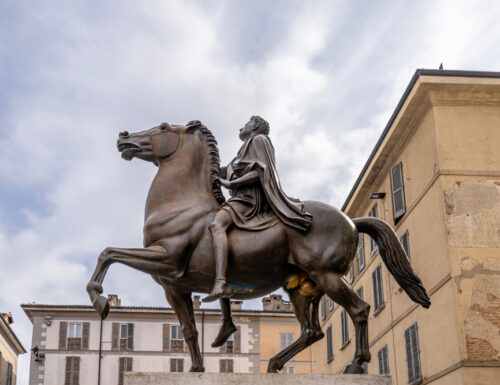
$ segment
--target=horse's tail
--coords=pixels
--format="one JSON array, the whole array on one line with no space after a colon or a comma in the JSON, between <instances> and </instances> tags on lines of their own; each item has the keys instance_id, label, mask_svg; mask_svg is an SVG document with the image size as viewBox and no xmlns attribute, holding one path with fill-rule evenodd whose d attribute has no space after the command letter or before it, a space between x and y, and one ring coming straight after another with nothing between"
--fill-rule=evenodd
<instances>
[{"instance_id":1,"label":"horse's tail","mask_svg":"<svg viewBox=\"0 0 500 385\"><path fill-rule=\"evenodd\" d=\"M375 240L382 258L386 266L395 279L413 301L421 305L427 309L431 304L430 299L425 290L420 279L412 268L408 258L396 234L390 225L380 219L371 217L354 218L353 221L358 231L367 234Z\"/></svg>"}]
</instances>

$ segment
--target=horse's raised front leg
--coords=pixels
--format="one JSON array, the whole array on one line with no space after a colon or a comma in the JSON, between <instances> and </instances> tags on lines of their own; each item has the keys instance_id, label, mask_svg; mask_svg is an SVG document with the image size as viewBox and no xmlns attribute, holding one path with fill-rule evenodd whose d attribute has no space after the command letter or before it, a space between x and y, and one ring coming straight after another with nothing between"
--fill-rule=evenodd
<instances>
[{"instance_id":1,"label":"horse's raised front leg","mask_svg":"<svg viewBox=\"0 0 500 385\"><path fill-rule=\"evenodd\" d=\"M267 369L268 373L274 373L282 369L285 364L297 354L306 348L324 337L324 333L322 332L318 317L318 304L323 292L318 291L318 295L304 296L300 295L298 288L288 291L289 296L294 306L294 310L297 318L301 326L301 334L297 340L289 346L270 359Z\"/></svg>"},{"instance_id":2,"label":"horse's raised front leg","mask_svg":"<svg viewBox=\"0 0 500 385\"><path fill-rule=\"evenodd\" d=\"M204 372L203 360L200 351L198 341L198 333L196 327L192 300L191 297L191 293L182 292L178 292L171 288L164 286L166 297L176 314L181 326L183 335L189 349L191 358L192 365L190 371L191 372Z\"/></svg>"},{"instance_id":3,"label":"horse's raised front leg","mask_svg":"<svg viewBox=\"0 0 500 385\"><path fill-rule=\"evenodd\" d=\"M109 311L108 299L100 294L103 292L102 285L106 272L111 264L117 262L121 263L149 274L157 274L162 271L168 271L173 268L169 263L169 259L165 249L160 246L152 246L147 248L117 248L109 247L104 250L99 256L95 270L87 286L87 291L94 307L103 320L105 319Z\"/></svg>"}]
</instances>

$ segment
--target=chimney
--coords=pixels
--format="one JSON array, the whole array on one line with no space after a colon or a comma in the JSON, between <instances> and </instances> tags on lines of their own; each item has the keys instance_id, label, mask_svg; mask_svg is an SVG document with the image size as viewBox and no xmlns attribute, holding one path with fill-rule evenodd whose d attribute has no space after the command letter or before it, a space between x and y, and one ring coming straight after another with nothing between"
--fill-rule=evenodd
<instances>
[{"instance_id":1,"label":"chimney","mask_svg":"<svg viewBox=\"0 0 500 385\"><path fill-rule=\"evenodd\" d=\"M195 310L196 310L200 309L201 305L200 295L199 297L199 295L195 295L194 297L193 295L193 305Z\"/></svg>"},{"instance_id":2,"label":"chimney","mask_svg":"<svg viewBox=\"0 0 500 385\"><path fill-rule=\"evenodd\" d=\"M241 300L231 300L230 304L231 306L231 310L240 310L242 309L242 305L243 301Z\"/></svg>"},{"instance_id":3,"label":"chimney","mask_svg":"<svg viewBox=\"0 0 500 385\"><path fill-rule=\"evenodd\" d=\"M117 294L109 294L108 296L109 306L112 307L120 307L121 305L121 298L120 300Z\"/></svg>"},{"instance_id":4,"label":"chimney","mask_svg":"<svg viewBox=\"0 0 500 385\"><path fill-rule=\"evenodd\" d=\"M276 294L272 294L268 297L264 297L262 300L263 306L263 310L266 311L292 311L293 309L292 304L288 301L286 301L282 299L282 295Z\"/></svg>"},{"instance_id":5,"label":"chimney","mask_svg":"<svg viewBox=\"0 0 500 385\"><path fill-rule=\"evenodd\" d=\"M11 312L7 313L3 313L1 314L4 319L9 325L13 323L13 319L12 314Z\"/></svg>"}]
</instances>

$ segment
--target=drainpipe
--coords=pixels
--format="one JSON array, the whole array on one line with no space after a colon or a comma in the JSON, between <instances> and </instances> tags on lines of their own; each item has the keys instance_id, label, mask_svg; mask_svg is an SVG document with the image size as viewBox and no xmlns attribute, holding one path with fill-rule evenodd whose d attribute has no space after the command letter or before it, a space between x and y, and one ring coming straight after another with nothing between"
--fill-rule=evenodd
<instances>
[{"instance_id":1,"label":"drainpipe","mask_svg":"<svg viewBox=\"0 0 500 385\"><path fill-rule=\"evenodd\" d=\"M98 370L98 385L102 384L101 383L101 372L102 354L102 344L103 326L103 321L101 318L100 325L100 330L99 347L99 351Z\"/></svg>"},{"instance_id":2,"label":"drainpipe","mask_svg":"<svg viewBox=\"0 0 500 385\"><path fill-rule=\"evenodd\" d=\"M204 309L201 309L202 313L202 345L201 349L202 359L202 364L204 367L204 334L205 320L205 316Z\"/></svg>"}]
</instances>

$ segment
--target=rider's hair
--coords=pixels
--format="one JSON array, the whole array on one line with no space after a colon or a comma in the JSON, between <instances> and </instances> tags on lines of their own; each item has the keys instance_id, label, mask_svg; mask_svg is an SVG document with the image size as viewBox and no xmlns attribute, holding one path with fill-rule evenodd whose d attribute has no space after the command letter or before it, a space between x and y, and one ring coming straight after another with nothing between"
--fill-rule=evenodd
<instances>
[{"instance_id":1,"label":"rider's hair","mask_svg":"<svg viewBox=\"0 0 500 385\"><path fill-rule=\"evenodd\" d=\"M253 116L249 119L252 120L253 120L258 131L263 134L268 135L269 135L270 131L270 126L268 122L266 120L259 116Z\"/></svg>"}]
</instances>

